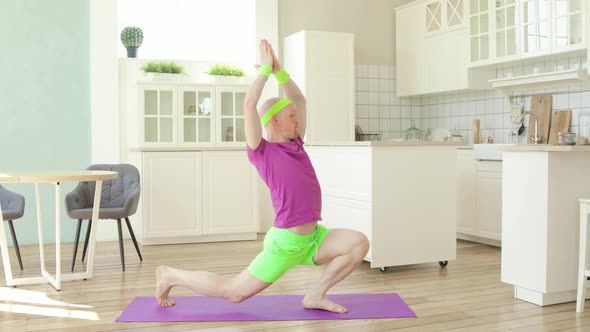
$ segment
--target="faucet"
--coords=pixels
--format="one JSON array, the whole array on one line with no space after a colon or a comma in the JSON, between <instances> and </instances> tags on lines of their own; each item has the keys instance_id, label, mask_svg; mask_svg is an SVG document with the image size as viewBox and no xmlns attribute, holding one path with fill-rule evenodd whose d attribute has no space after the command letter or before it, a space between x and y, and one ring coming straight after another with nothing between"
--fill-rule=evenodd
<instances>
[{"instance_id":1,"label":"faucet","mask_svg":"<svg viewBox=\"0 0 590 332\"><path fill-rule=\"evenodd\" d=\"M531 136L529 137L531 141L535 144L539 144L543 139L543 136L538 136L538 120L536 115L530 111L524 111L523 114L528 114L534 118L535 124L534 136Z\"/></svg>"}]
</instances>

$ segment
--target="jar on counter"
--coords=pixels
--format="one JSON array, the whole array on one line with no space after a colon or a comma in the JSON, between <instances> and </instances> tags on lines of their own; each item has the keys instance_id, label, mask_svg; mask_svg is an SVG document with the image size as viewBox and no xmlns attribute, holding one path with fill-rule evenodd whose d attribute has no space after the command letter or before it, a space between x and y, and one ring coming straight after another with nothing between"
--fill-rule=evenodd
<instances>
[{"instance_id":1,"label":"jar on counter","mask_svg":"<svg viewBox=\"0 0 590 332\"><path fill-rule=\"evenodd\" d=\"M577 143L580 145L590 145L590 113L586 112L584 112L579 114L578 119L578 136Z\"/></svg>"},{"instance_id":2,"label":"jar on counter","mask_svg":"<svg viewBox=\"0 0 590 332\"><path fill-rule=\"evenodd\" d=\"M406 130L406 140L422 140L422 132L420 129L416 128L414 119L412 119L411 122L411 127Z\"/></svg>"},{"instance_id":3,"label":"jar on counter","mask_svg":"<svg viewBox=\"0 0 590 332\"><path fill-rule=\"evenodd\" d=\"M564 140L565 144L568 145L575 145L576 143L576 134L571 132L567 132L565 135Z\"/></svg>"}]
</instances>

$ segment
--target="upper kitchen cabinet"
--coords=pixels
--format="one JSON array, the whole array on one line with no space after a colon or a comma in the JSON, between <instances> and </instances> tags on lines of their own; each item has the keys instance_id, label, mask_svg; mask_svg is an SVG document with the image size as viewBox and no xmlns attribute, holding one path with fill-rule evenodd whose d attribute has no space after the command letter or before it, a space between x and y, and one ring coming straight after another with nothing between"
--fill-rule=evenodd
<instances>
[{"instance_id":1,"label":"upper kitchen cabinet","mask_svg":"<svg viewBox=\"0 0 590 332\"><path fill-rule=\"evenodd\" d=\"M202 143L213 143L213 138L212 134L214 130L214 116L217 112L212 108L213 104L215 89L211 87L196 86L190 87L179 87L180 99L180 111L181 109L180 119L179 138L181 146Z\"/></svg>"},{"instance_id":2,"label":"upper kitchen cabinet","mask_svg":"<svg viewBox=\"0 0 590 332\"><path fill-rule=\"evenodd\" d=\"M229 143L245 142L245 136L244 117L243 104L247 91L247 87L237 88L233 88L219 87L217 90L218 110L217 112L220 125L220 130L217 134L217 142Z\"/></svg>"},{"instance_id":3,"label":"upper kitchen cabinet","mask_svg":"<svg viewBox=\"0 0 590 332\"><path fill-rule=\"evenodd\" d=\"M464 0L443 0L435 1L421 0L396 8L396 36L397 92L399 96L420 95L454 91L491 88L487 81L492 75L488 70L469 70L469 50L466 11L466 5Z\"/></svg>"},{"instance_id":4,"label":"upper kitchen cabinet","mask_svg":"<svg viewBox=\"0 0 590 332\"><path fill-rule=\"evenodd\" d=\"M412 3L403 7L396 9L396 60L397 82L397 96L406 96L422 94L427 90L426 71L424 64L427 56L426 52L425 39L429 27L426 13L429 9L421 3L417 4Z\"/></svg>"},{"instance_id":5,"label":"upper kitchen cabinet","mask_svg":"<svg viewBox=\"0 0 590 332\"><path fill-rule=\"evenodd\" d=\"M140 139L144 146L177 146L177 140L177 89L173 86L157 86L143 86L140 90L140 117L141 137Z\"/></svg>"},{"instance_id":6,"label":"upper kitchen cabinet","mask_svg":"<svg viewBox=\"0 0 590 332\"><path fill-rule=\"evenodd\" d=\"M517 4L515 0L494 0L494 13L495 23L494 27L495 43L495 59L513 59L518 56L517 21Z\"/></svg>"},{"instance_id":7,"label":"upper kitchen cabinet","mask_svg":"<svg viewBox=\"0 0 590 332\"><path fill-rule=\"evenodd\" d=\"M143 147L194 147L206 145L211 146L226 146L230 144L245 144L243 103L248 87L244 85L228 86L212 86L193 84L173 85L147 84L139 83L139 100L140 130L139 145Z\"/></svg>"},{"instance_id":8,"label":"upper kitchen cabinet","mask_svg":"<svg viewBox=\"0 0 590 332\"><path fill-rule=\"evenodd\" d=\"M465 4L464 0L431 0L425 2L421 9L425 15L425 27L426 35L431 35L465 27Z\"/></svg>"},{"instance_id":9,"label":"upper kitchen cabinet","mask_svg":"<svg viewBox=\"0 0 590 332\"><path fill-rule=\"evenodd\" d=\"M488 0L471 0L470 3L469 17L470 27L469 31L470 41L470 59L471 63L484 62L489 60L490 56L490 31L489 27L490 15Z\"/></svg>"},{"instance_id":10,"label":"upper kitchen cabinet","mask_svg":"<svg viewBox=\"0 0 590 332\"><path fill-rule=\"evenodd\" d=\"M584 32L585 30L586 11L587 1L577 0L554 0L553 10L554 16L553 20L554 24L554 50L559 51L573 49L577 50L586 47Z\"/></svg>"},{"instance_id":11,"label":"upper kitchen cabinet","mask_svg":"<svg viewBox=\"0 0 590 332\"><path fill-rule=\"evenodd\" d=\"M304 139L306 143L319 142L351 142L355 140L354 64L354 39L352 34L346 33L311 31L300 31L286 37L283 44L283 63L293 79L297 83L307 100L306 133Z\"/></svg>"},{"instance_id":12,"label":"upper kitchen cabinet","mask_svg":"<svg viewBox=\"0 0 590 332\"><path fill-rule=\"evenodd\" d=\"M587 3L582 0L470 0L469 4L470 22L469 26L470 44L470 61L472 67L501 63L541 56L581 50L586 48L586 38Z\"/></svg>"},{"instance_id":13,"label":"upper kitchen cabinet","mask_svg":"<svg viewBox=\"0 0 590 332\"><path fill-rule=\"evenodd\" d=\"M551 1L547 0L523 0L522 3L521 17L522 27L522 51L524 57L547 54L551 52L551 48L550 19L549 14L551 10Z\"/></svg>"}]
</instances>

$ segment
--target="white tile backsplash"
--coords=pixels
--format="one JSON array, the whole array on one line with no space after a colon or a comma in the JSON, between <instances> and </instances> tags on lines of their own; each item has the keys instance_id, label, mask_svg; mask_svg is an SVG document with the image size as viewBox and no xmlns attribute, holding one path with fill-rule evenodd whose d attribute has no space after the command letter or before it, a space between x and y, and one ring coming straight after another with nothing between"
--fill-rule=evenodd
<instances>
[{"instance_id":1,"label":"white tile backsplash","mask_svg":"<svg viewBox=\"0 0 590 332\"><path fill-rule=\"evenodd\" d=\"M459 130L466 144L472 144L473 119L480 119L481 138L491 136L496 143L507 143L510 139L510 131L516 132L520 125L511 123L509 98L503 92L494 90L459 93L420 97L398 97L396 93L396 71L395 66L358 64L356 68L356 123L367 133L380 133L382 140L405 137L405 130L410 127L411 119L416 120L416 126L421 129L441 127L451 131L459 124ZM578 113L583 112L590 112L590 91L590 85L520 91L514 91L513 95L528 94L553 94L553 110L572 110L572 132L577 132ZM523 66L508 66L498 71L500 75L510 72L514 76L521 74L528 69ZM525 110L530 110L530 97L526 97L524 105ZM526 132L518 138L520 143L526 143ZM525 126L528 126L528 117L525 117Z\"/></svg>"}]
</instances>

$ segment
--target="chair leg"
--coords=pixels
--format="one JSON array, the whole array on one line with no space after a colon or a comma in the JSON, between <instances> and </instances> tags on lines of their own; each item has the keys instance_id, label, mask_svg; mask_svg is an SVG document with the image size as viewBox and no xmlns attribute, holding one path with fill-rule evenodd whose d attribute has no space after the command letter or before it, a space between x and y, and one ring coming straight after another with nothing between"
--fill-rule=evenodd
<instances>
[{"instance_id":1,"label":"chair leg","mask_svg":"<svg viewBox=\"0 0 590 332\"><path fill-rule=\"evenodd\" d=\"M120 254L121 259L122 271L125 271L124 249L123 244L122 230L121 223L121 219L117 219L118 231L119 240Z\"/></svg>"},{"instance_id":2,"label":"chair leg","mask_svg":"<svg viewBox=\"0 0 590 332\"><path fill-rule=\"evenodd\" d=\"M87 229L86 233L85 242L84 246L83 251L82 261L84 261L87 250L87 248L90 236L91 229L92 223L92 219L88 220Z\"/></svg>"},{"instance_id":3,"label":"chair leg","mask_svg":"<svg viewBox=\"0 0 590 332\"><path fill-rule=\"evenodd\" d=\"M82 221L81 219L78 219L77 227L74 241L73 254L72 262L71 267L71 272L75 271L74 270L78 247L79 241L80 232Z\"/></svg>"},{"instance_id":4,"label":"chair leg","mask_svg":"<svg viewBox=\"0 0 590 332\"><path fill-rule=\"evenodd\" d=\"M137 243L136 238L133 231L128 217L125 217L126 223L134 245L138 255L140 259L140 261L143 261L141 253Z\"/></svg>"},{"instance_id":5,"label":"chair leg","mask_svg":"<svg viewBox=\"0 0 590 332\"><path fill-rule=\"evenodd\" d=\"M12 220L10 220L8 221L12 238L15 249L17 256L19 264L21 270L23 270L23 266L20 252L17 240L15 231L13 225Z\"/></svg>"}]
</instances>

